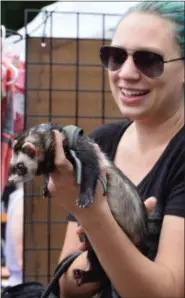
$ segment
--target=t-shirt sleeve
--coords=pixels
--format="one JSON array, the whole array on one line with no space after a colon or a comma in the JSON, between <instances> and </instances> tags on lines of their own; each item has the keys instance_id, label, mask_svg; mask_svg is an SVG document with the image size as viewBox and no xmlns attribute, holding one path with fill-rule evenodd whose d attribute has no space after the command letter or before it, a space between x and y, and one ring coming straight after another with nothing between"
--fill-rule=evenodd
<instances>
[{"instance_id":1,"label":"t-shirt sleeve","mask_svg":"<svg viewBox=\"0 0 185 298\"><path fill-rule=\"evenodd\" d=\"M171 181L170 182L170 189L166 204L164 211L164 215L174 215L182 217L185 217L185 164L183 158L178 158L178 161L173 170L173 177ZM180 157L184 156L184 150L182 150L180 155L182 156Z\"/></svg>"}]
</instances>

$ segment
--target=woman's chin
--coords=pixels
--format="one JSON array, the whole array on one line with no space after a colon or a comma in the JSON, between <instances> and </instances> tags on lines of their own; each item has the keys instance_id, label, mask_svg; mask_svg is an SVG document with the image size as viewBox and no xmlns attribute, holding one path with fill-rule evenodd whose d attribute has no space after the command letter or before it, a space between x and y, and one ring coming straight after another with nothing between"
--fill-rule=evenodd
<instances>
[{"instance_id":1,"label":"woman's chin","mask_svg":"<svg viewBox=\"0 0 185 298\"><path fill-rule=\"evenodd\" d=\"M140 120L145 119L148 113L148 111L147 111L141 107L129 107L122 104L118 106L120 111L123 116L123 117L128 118L134 121L136 120Z\"/></svg>"}]
</instances>

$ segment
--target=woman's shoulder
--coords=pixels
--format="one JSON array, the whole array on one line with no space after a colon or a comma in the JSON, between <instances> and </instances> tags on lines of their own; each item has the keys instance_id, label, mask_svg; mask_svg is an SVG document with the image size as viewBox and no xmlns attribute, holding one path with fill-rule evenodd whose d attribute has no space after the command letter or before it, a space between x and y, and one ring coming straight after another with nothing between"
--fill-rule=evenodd
<instances>
[{"instance_id":1,"label":"woman's shoulder","mask_svg":"<svg viewBox=\"0 0 185 298\"><path fill-rule=\"evenodd\" d=\"M185 152L185 139L184 130L185 126L184 125L172 139L169 144L166 150L166 154L164 155L166 159L166 163L167 163L169 167L169 171L175 171L179 168L184 168L185 164L184 162Z\"/></svg>"},{"instance_id":2,"label":"woman's shoulder","mask_svg":"<svg viewBox=\"0 0 185 298\"><path fill-rule=\"evenodd\" d=\"M131 122L130 120L125 120L123 121L107 123L103 124L99 126L89 134L89 137L95 140L96 141L98 141L102 139L102 141L106 140L108 138L114 138L120 134L121 134L124 132Z\"/></svg>"},{"instance_id":3,"label":"woman's shoulder","mask_svg":"<svg viewBox=\"0 0 185 298\"><path fill-rule=\"evenodd\" d=\"M89 136L92 139L97 143L103 152L107 154L110 159L113 160L117 147L118 144L121 137L126 129L131 123L131 121L127 120L124 121L111 123L107 123L100 126L95 129Z\"/></svg>"}]
</instances>

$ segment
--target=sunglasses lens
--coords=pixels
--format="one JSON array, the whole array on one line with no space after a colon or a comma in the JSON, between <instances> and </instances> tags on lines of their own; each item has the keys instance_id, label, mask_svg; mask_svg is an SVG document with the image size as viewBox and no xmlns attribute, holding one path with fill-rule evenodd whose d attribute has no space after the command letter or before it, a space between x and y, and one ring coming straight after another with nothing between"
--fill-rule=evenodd
<instances>
[{"instance_id":1,"label":"sunglasses lens","mask_svg":"<svg viewBox=\"0 0 185 298\"><path fill-rule=\"evenodd\" d=\"M164 67L163 60L162 56L156 53L154 53L146 51L138 51L134 53L134 59L136 66L140 72L141 72L145 75L151 78L154 78L159 76L163 73Z\"/></svg>"},{"instance_id":2,"label":"sunglasses lens","mask_svg":"<svg viewBox=\"0 0 185 298\"><path fill-rule=\"evenodd\" d=\"M110 46L102 46L100 50L100 57L101 61L104 66L105 67L112 71L115 71L119 69L125 61L127 57L127 54L125 50L123 49Z\"/></svg>"}]
</instances>

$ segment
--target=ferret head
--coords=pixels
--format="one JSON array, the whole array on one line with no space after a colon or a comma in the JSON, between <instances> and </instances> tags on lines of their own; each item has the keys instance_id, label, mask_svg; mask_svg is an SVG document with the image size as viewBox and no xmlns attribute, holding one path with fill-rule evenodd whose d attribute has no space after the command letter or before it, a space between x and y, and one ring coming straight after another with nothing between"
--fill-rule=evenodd
<instances>
[{"instance_id":1,"label":"ferret head","mask_svg":"<svg viewBox=\"0 0 185 298\"><path fill-rule=\"evenodd\" d=\"M25 182L33 179L36 174L38 168L39 162L39 149L34 145L30 142L27 142L23 143L17 140L15 140L13 146L12 156L10 161L9 172L8 183L11 184L16 184Z\"/></svg>"}]
</instances>

